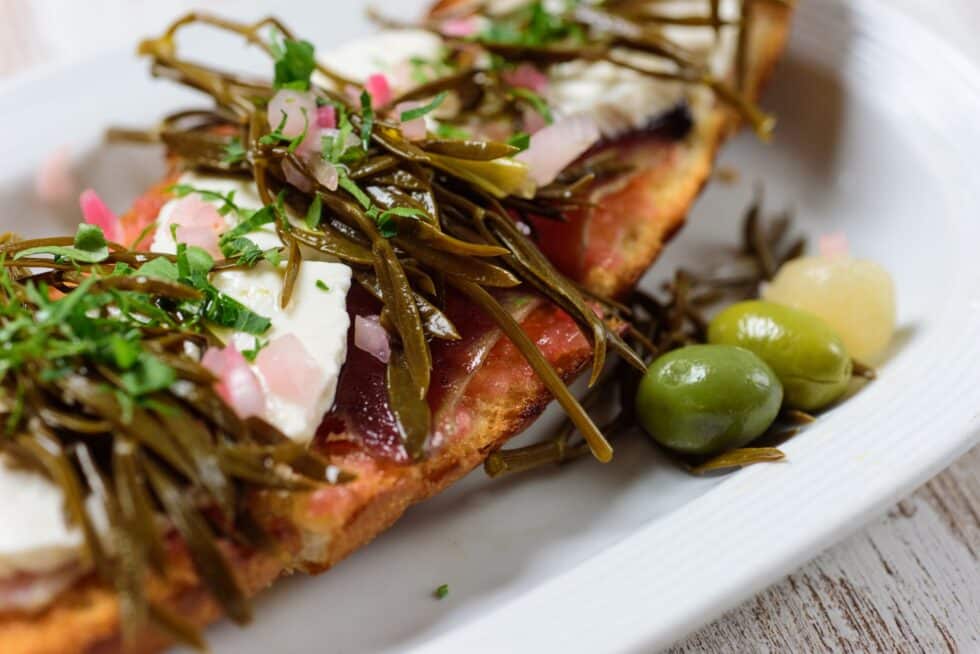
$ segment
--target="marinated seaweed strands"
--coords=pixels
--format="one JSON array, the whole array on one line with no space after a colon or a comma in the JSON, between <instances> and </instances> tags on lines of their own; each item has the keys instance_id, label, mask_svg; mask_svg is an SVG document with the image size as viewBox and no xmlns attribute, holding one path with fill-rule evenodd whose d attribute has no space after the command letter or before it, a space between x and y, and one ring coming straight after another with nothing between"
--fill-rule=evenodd
<instances>
[{"instance_id":1,"label":"marinated seaweed strands","mask_svg":"<svg viewBox=\"0 0 980 654\"><path fill-rule=\"evenodd\" d=\"M161 623L162 609L145 591L152 576L165 576L163 542L170 527L161 529L160 514L182 534L201 581L230 616L241 622L249 617L248 603L217 541L227 537L247 548L262 549L268 545L255 531L259 516L250 516L245 496L260 489L310 490L331 482L327 462L314 453L297 448L275 429L257 419L241 420L213 390L214 377L191 352L218 343L204 323L186 319L204 295L192 286L146 275L125 261L169 262L170 258L113 247L99 263L87 263L40 255L16 260L17 253L63 247L73 239L16 240L3 236L0 273L0 332L6 345L0 353L0 418L5 426L0 448L5 463L31 467L42 472L63 490L71 522L80 527L97 576L119 593L126 634L132 636L149 620L183 643L200 644L196 629L171 615ZM107 519L107 532L102 532L85 497L93 493Z\"/></svg>"},{"instance_id":2,"label":"marinated seaweed strands","mask_svg":"<svg viewBox=\"0 0 980 654\"><path fill-rule=\"evenodd\" d=\"M749 100L744 86L749 24L753 2L769 2L792 7L790 0L743 0L738 3L739 16L733 20L722 20L718 0L704 0L704 15L675 15L664 13L656 0L634 1L607 0L603 2L568 2L561 11L538 1L524 3L501 13L491 12L486 2L440 2L427 19L416 25L398 22L370 11L369 16L383 26L397 28L421 27L442 38L450 53L447 59L470 57L469 50L478 45L496 59L489 70L465 69L424 84L425 91L412 91L396 99L394 103L423 96L425 92L457 87L466 82L480 85L482 93L500 96L505 106L510 103L520 104L520 98L506 100L508 91L500 79L500 71L526 63L543 66L572 61L605 61L650 77L708 88L721 102L730 106L751 125L760 138L768 140L776 123ZM738 29L734 86L693 60L689 52L666 37L661 27L714 28L717 37L723 28ZM445 35L442 22L447 19L458 20L480 17L490 26L466 38ZM654 59L649 65L637 65L634 55L638 53ZM482 82L474 78L479 71Z\"/></svg>"},{"instance_id":3,"label":"marinated seaweed strands","mask_svg":"<svg viewBox=\"0 0 980 654\"><path fill-rule=\"evenodd\" d=\"M768 221L763 220L762 193L758 191L743 220L743 245L730 262L720 265L719 269L731 269L734 262L741 270L735 277L717 272L699 275L680 269L676 272L672 281L664 284L665 299L636 290L625 304L597 297L607 314L630 319L624 340L642 354L646 364L674 349L706 342L706 319L702 312L724 300L756 297L760 284L771 276L771 271L803 253L806 241L800 239L787 246L784 242L791 229L791 215L784 213ZM662 449L665 455L693 474L699 474L784 459L776 446L798 433L801 427L815 420L813 416L799 410L784 410L768 433L756 440L756 446L738 449L702 460L681 456ZM548 464L562 464L579 458L588 451L584 441L572 441L577 428L567 419L553 436L542 442L519 448L497 450L485 460L484 471L491 477L532 470ZM641 374L621 359L615 361L595 388L589 390L582 400L583 408L618 404L618 411L602 431L610 438L622 437L625 432L637 429L633 408L634 400Z\"/></svg>"},{"instance_id":4,"label":"marinated seaweed strands","mask_svg":"<svg viewBox=\"0 0 980 654\"><path fill-rule=\"evenodd\" d=\"M175 153L186 166L208 169L218 168L212 134L234 130L245 153L235 165L252 170L262 202L274 206L283 193L293 202L308 193L287 181L286 166L304 177L303 185L321 198L323 214L315 230L302 230L281 219L276 228L284 243L301 243L337 257L357 270L364 270L368 252L341 243L349 237L370 246L370 264L376 289L383 303L382 321L397 336L394 346L403 354L409 375L388 375L388 399L426 396L431 362L427 332L419 307L439 306L439 300L427 292L425 279L438 278L457 288L472 284L485 289L529 283L571 314L594 345L593 382L604 364L607 341L639 366L639 359L594 313L576 289L542 257L528 237L515 228L507 206L525 174L523 167L508 157L517 149L502 143L426 140L418 144L405 140L398 129L377 111L368 116L335 91L311 84L311 91L325 102L334 103L353 134L370 128L366 145L347 173L342 170L336 191L324 185L309 166L285 147L269 141L263 104L254 100L271 98L275 89L178 59L172 40L180 27L199 21L237 33L249 40L269 20L250 25L192 15L178 21L159 38L145 41L140 51L153 57L156 72L170 71L180 81L211 94L219 109L209 113L181 112L180 118L206 116L208 130L186 132ZM546 216L586 191L588 185L571 181L557 198L525 199L522 209ZM555 396L571 398L562 382L547 376L546 383ZM544 369L537 349L525 352L536 369ZM163 121L162 134L179 122L176 117ZM423 420L412 427L401 423L403 433L416 433ZM419 415L419 411L401 410L398 416ZM231 115L236 119L221 124L220 117ZM288 285L282 299L288 302ZM289 270L296 270L291 256Z\"/></svg>"}]
</instances>

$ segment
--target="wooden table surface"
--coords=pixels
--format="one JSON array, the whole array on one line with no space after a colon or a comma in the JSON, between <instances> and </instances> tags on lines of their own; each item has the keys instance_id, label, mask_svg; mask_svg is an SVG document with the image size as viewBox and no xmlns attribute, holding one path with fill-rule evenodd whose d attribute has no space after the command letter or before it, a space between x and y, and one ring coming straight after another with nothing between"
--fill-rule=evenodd
<instances>
[{"instance_id":1,"label":"wooden table surface","mask_svg":"<svg viewBox=\"0 0 980 654\"><path fill-rule=\"evenodd\" d=\"M814 561L669 650L670 654L773 652L980 652L980 446L855 535L818 556ZM100 39L70 38L109 15L117 16L115 23L150 29L178 7L194 4L180 0L163 3L140 0L87 0L83 3L66 0L0 0L0 78L50 60L75 58L100 47ZM933 2L929 0L889 0L941 32L980 62L980 43L975 34L980 25L980 2L973 0Z\"/></svg>"}]
</instances>

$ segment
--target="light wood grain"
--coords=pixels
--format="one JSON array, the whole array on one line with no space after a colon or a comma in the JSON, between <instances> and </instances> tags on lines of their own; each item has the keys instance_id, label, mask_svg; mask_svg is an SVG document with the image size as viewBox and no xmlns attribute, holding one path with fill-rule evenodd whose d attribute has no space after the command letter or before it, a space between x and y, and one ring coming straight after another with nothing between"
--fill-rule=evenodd
<instances>
[{"instance_id":1,"label":"light wood grain","mask_svg":"<svg viewBox=\"0 0 980 654\"><path fill-rule=\"evenodd\" d=\"M669 654L768 652L964 652L980 652L980 473L980 446L852 538L826 552L789 577L669 650Z\"/></svg>"}]
</instances>

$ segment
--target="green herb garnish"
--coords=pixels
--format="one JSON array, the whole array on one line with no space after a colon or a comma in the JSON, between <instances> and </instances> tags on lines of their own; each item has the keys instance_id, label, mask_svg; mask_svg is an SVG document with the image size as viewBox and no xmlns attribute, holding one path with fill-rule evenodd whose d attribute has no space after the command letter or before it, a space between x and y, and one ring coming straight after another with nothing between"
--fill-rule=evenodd
<instances>
[{"instance_id":1,"label":"green herb garnish","mask_svg":"<svg viewBox=\"0 0 980 654\"><path fill-rule=\"evenodd\" d=\"M370 147L375 117L373 107L371 94L366 90L362 90L360 97L362 126L360 134L362 147L366 152Z\"/></svg>"},{"instance_id":2,"label":"green herb garnish","mask_svg":"<svg viewBox=\"0 0 980 654\"><path fill-rule=\"evenodd\" d=\"M319 193L315 193L312 201L309 206L305 220L305 224L308 229L313 230L318 227L322 218L322 200Z\"/></svg>"},{"instance_id":3,"label":"green herb garnish","mask_svg":"<svg viewBox=\"0 0 980 654\"><path fill-rule=\"evenodd\" d=\"M316 68L315 51L312 44L304 40L293 40L287 38L280 44L274 42L273 49L275 58L274 73L274 87L279 88L285 88L302 91L309 91L311 75Z\"/></svg>"},{"instance_id":4,"label":"green herb garnish","mask_svg":"<svg viewBox=\"0 0 980 654\"><path fill-rule=\"evenodd\" d=\"M523 132L517 132L507 140L507 144L517 148L521 151L527 150L530 145L530 134Z\"/></svg>"},{"instance_id":5,"label":"green herb garnish","mask_svg":"<svg viewBox=\"0 0 980 654\"><path fill-rule=\"evenodd\" d=\"M109 255L108 244L102 229L96 226L83 223L79 225L72 246L40 246L19 251L14 257L15 260L38 255L50 255L80 263L98 263L107 259Z\"/></svg>"},{"instance_id":6,"label":"green herb garnish","mask_svg":"<svg viewBox=\"0 0 980 654\"><path fill-rule=\"evenodd\" d=\"M421 118L435 110L445 101L448 96L448 92L444 91L438 94L428 103L422 106L402 112L400 115L401 122L409 122Z\"/></svg>"},{"instance_id":7,"label":"green herb garnish","mask_svg":"<svg viewBox=\"0 0 980 654\"><path fill-rule=\"evenodd\" d=\"M263 145L276 145L282 143L287 143L287 152L294 153L298 147L305 139L307 135L309 127L309 117L305 108L301 108L304 120L304 125L300 134L292 137L285 135L282 131L288 119L288 115L285 111L281 111L282 117L276 128L272 131L264 135L259 139L259 143Z\"/></svg>"},{"instance_id":8,"label":"green herb garnish","mask_svg":"<svg viewBox=\"0 0 980 654\"><path fill-rule=\"evenodd\" d=\"M510 89L510 93L516 98L527 102L537 113L541 115L548 124L553 124L554 118L551 109L544 98L532 90L520 87L515 87Z\"/></svg>"},{"instance_id":9,"label":"green herb garnish","mask_svg":"<svg viewBox=\"0 0 980 654\"><path fill-rule=\"evenodd\" d=\"M167 188L168 192L172 193L179 198L185 197L193 193L199 195L204 199L221 202L221 206L218 210L220 214L224 216L233 213L237 215L241 215L242 211L235 202L234 198L236 193L232 190L224 194L210 190L198 188L192 185L182 183L178 183Z\"/></svg>"},{"instance_id":10,"label":"green herb garnish","mask_svg":"<svg viewBox=\"0 0 980 654\"><path fill-rule=\"evenodd\" d=\"M235 137L225 146L224 155L221 160L223 163L231 165L239 163L244 161L248 152L243 146L240 138Z\"/></svg>"},{"instance_id":11,"label":"green herb garnish","mask_svg":"<svg viewBox=\"0 0 980 654\"><path fill-rule=\"evenodd\" d=\"M318 279L315 283L316 287L320 290L326 292L330 292L330 287L322 280Z\"/></svg>"},{"instance_id":12,"label":"green herb garnish","mask_svg":"<svg viewBox=\"0 0 980 654\"><path fill-rule=\"evenodd\" d=\"M448 584L443 584L436 588L433 594L434 594L435 598L441 600L448 596L449 592L449 588Z\"/></svg>"}]
</instances>

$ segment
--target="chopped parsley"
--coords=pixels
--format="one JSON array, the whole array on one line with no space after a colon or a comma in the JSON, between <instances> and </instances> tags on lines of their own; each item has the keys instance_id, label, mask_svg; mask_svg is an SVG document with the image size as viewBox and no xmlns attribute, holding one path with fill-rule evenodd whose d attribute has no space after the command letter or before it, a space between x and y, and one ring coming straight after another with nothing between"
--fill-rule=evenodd
<instances>
[{"instance_id":1,"label":"chopped parsley","mask_svg":"<svg viewBox=\"0 0 980 654\"><path fill-rule=\"evenodd\" d=\"M367 90L363 90L360 96L362 125L360 133L362 146L365 151L370 149L371 136L373 129L375 119L371 95Z\"/></svg>"},{"instance_id":2,"label":"chopped parsley","mask_svg":"<svg viewBox=\"0 0 980 654\"><path fill-rule=\"evenodd\" d=\"M448 52L445 48L438 58L429 59L419 56L412 56L409 61L411 78L416 83L421 85L448 74L452 72L452 66L447 62Z\"/></svg>"},{"instance_id":3,"label":"chopped parsley","mask_svg":"<svg viewBox=\"0 0 980 654\"><path fill-rule=\"evenodd\" d=\"M370 197L348 176L342 173L339 180L339 186L352 195L358 202L369 216L374 219L381 235L385 238L392 238L397 236L397 225L394 217L417 218L427 217L424 211L409 207L395 207L383 210L374 205Z\"/></svg>"},{"instance_id":4,"label":"chopped parsley","mask_svg":"<svg viewBox=\"0 0 980 654\"><path fill-rule=\"evenodd\" d=\"M401 122L409 122L421 118L435 110L445 101L448 96L448 91L442 91L437 95L428 103L422 106L402 112L400 115Z\"/></svg>"},{"instance_id":5,"label":"chopped parsley","mask_svg":"<svg viewBox=\"0 0 980 654\"><path fill-rule=\"evenodd\" d=\"M510 89L510 93L516 98L525 102L530 105L533 109L543 117L548 124L554 123L554 118L550 108L544 98L530 89L516 87Z\"/></svg>"},{"instance_id":6,"label":"chopped parsley","mask_svg":"<svg viewBox=\"0 0 980 654\"><path fill-rule=\"evenodd\" d=\"M339 186L348 192L356 199L363 209L370 212L373 208L373 202L361 188L357 185L355 181L345 174L340 177L339 182Z\"/></svg>"},{"instance_id":7,"label":"chopped parsley","mask_svg":"<svg viewBox=\"0 0 980 654\"><path fill-rule=\"evenodd\" d=\"M548 11L545 0L535 0L519 10L507 14L491 22L480 35L479 39L488 42L513 45L532 46L543 46L565 41L577 44L583 43L586 36L581 26L569 19L565 13ZM570 0L565 3L568 9L572 9L578 0Z\"/></svg>"},{"instance_id":8,"label":"chopped parsley","mask_svg":"<svg viewBox=\"0 0 980 654\"><path fill-rule=\"evenodd\" d=\"M507 144L517 148L521 151L527 150L530 145L530 135L525 132L517 132L507 140Z\"/></svg>"},{"instance_id":9,"label":"chopped parsley","mask_svg":"<svg viewBox=\"0 0 980 654\"><path fill-rule=\"evenodd\" d=\"M321 140L322 155L325 160L335 165L346 165L355 163L366 156L366 150L362 148L359 140L355 141L356 145L350 142L354 129L346 110L341 106L338 110L338 120L337 133L323 136Z\"/></svg>"},{"instance_id":10,"label":"chopped parsley","mask_svg":"<svg viewBox=\"0 0 980 654\"><path fill-rule=\"evenodd\" d=\"M305 224L308 229L313 230L318 227L322 218L322 200L319 193L315 193L314 198L309 207L307 213L305 220Z\"/></svg>"},{"instance_id":11,"label":"chopped parsley","mask_svg":"<svg viewBox=\"0 0 980 654\"><path fill-rule=\"evenodd\" d=\"M168 187L168 191L181 198L194 193L205 199L215 201L222 202L218 210L221 215L225 216L232 213L240 216L243 212L241 208L235 203L235 191L232 190L224 194L210 190L198 188L188 184L179 183Z\"/></svg>"},{"instance_id":12,"label":"chopped parsley","mask_svg":"<svg viewBox=\"0 0 980 654\"><path fill-rule=\"evenodd\" d=\"M229 259L235 259L244 266L251 267L263 260L267 260L274 266L278 266L281 262L281 253L279 249L274 247L263 250L253 241L246 237L239 237L234 239L220 242L220 247L223 255Z\"/></svg>"},{"instance_id":13,"label":"chopped parsley","mask_svg":"<svg viewBox=\"0 0 980 654\"><path fill-rule=\"evenodd\" d=\"M97 226L83 223L78 226L72 246L42 246L26 249L19 252L14 256L14 260L37 255L52 255L60 259L64 259L80 263L98 263L108 258L109 254L108 244L102 229Z\"/></svg>"},{"instance_id":14,"label":"chopped parsley","mask_svg":"<svg viewBox=\"0 0 980 654\"><path fill-rule=\"evenodd\" d=\"M225 147L223 156L221 160L223 163L231 165L239 163L244 161L248 152L243 146L240 138L234 137Z\"/></svg>"},{"instance_id":15,"label":"chopped parsley","mask_svg":"<svg viewBox=\"0 0 980 654\"><path fill-rule=\"evenodd\" d=\"M449 123L439 123L435 128L435 133L438 137L443 139L462 140L468 139L471 137L471 133L465 129Z\"/></svg>"},{"instance_id":16,"label":"chopped parsley","mask_svg":"<svg viewBox=\"0 0 980 654\"><path fill-rule=\"evenodd\" d=\"M16 294L8 268L0 268L0 284L5 292L0 300L0 338L5 345L0 350L0 379L26 365L37 366L44 381L55 381L78 369L75 361L80 358L106 367L114 371L126 403L132 404L145 396L169 387L176 379L176 372L143 344L142 330L163 324L180 329L188 329L184 324L177 325L169 314L156 305L169 302L164 298L155 298L143 291L101 287L97 284L106 277L134 274L132 269L118 268L106 276L93 270L74 290L54 298L44 282L27 281L22 288L26 301ZM21 418L13 415L7 426L14 430Z\"/></svg>"},{"instance_id":17,"label":"chopped parsley","mask_svg":"<svg viewBox=\"0 0 980 654\"><path fill-rule=\"evenodd\" d=\"M322 280L318 279L315 283L316 287L320 290L326 292L330 292L330 287Z\"/></svg>"},{"instance_id":18,"label":"chopped parsley","mask_svg":"<svg viewBox=\"0 0 980 654\"><path fill-rule=\"evenodd\" d=\"M282 116L280 122L274 130L259 139L259 143L263 145L277 145L281 143L286 143L288 152L293 153L303 141L307 135L309 127L309 118L308 113L305 108L301 108L304 120L304 125L301 133L293 137L286 136L282 131L288 119L288 115L285 111L281 111Z\"/></svg>"},{"instance_id":19,"label":"chopped parsley","mask_svg":"<svg viewBox=\"0 0 980 654\"><path fill-rule=\"evenodd\" d=\"M311 75L316 68L316 63L313 46L309 41L285 39L279 44L273 39L270 45L275 58L274 73L274 87L280 89L284 88L301 91L309 91Z\"/></svg>"},{"instance_id":20,"label":"chopped parsley","mask_svg":"<svg viewBox=\"0 0 980 654\"><path fill-rule=\"evenodd\" d=\"M269 340L263 340L256 337L253 347L241 350L241 353L245 359L251 363L254 363L259 353L269 344Z\"/></svg>"},{"instance_id":21,"label":"chopped parsley","mask_svg":"<svg viewBox=\"0 0 980 654\"><path fill-rule=\"evenodd\" d=\"M244 236L260 228L264 225L275 222L275 213L271 207L266 206L255 211L233 228L222 235L221 240L232 240L236 238Z\"/></svg>"},{"instance_id":22,"label":"chopped parsley","mask_svg":"<svg viewBox=\"0 0 980 654\"><path fill-rule=\"evenodd\" d=\"M441 600L447 597L449 593L449 584L441 584L433 593L435 598Z\"/></svg>"}]
</instances>

